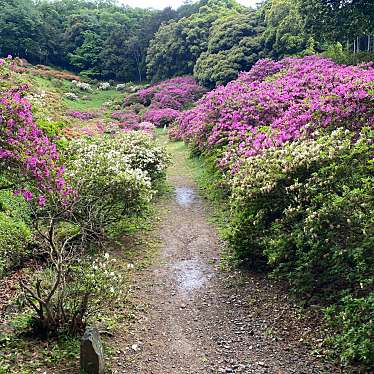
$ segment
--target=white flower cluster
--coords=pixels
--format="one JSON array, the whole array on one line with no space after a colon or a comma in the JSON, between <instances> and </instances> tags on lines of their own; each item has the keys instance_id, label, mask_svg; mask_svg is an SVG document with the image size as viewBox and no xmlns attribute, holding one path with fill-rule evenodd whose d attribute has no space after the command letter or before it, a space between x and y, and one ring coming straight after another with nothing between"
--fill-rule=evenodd
<instances>
[{"instance_id":1,"label":"white flower cluster","mask_svg":"<svg viewBox=\"0 0 374 374\"><path fill-rule=\"evenodd\" d=\"M125 84L117 84L116 86L116 90L118 91L122 91L126 90L128 85L126 84L128 83L123 83Z\"/></svg>"},{"instance_id":2,"label":"white flower cluster","mask_svg":"<svg viewBox=\"0 0 374 374\"><path fill-rule=\"evenodd\" d=\"M68 92L64 94L64 97L69 100L76 101L80 98L75 94L71 92Z\"/></svg>"},{"instance_id":3,"label":"white flower cluster","mask_svg":"<svg viewBox=\"0 0 374 374\"><path fill-rule=\"evenodd\" d=\"M241 168L241 171L232 179L231 184L233 192L233 198L236 202L250 199L256 195L261 194L265 194L277 188L277 185L303 168L308 169L313 165L324 160L335 158L351 144L351 138L349 134L346 134L344 129L337 129L327 136L323 136L317 140L309 139L308 140L302 139L288 144L282 147L276 147L265 150L263 154L253 157L248 158ZM288 188L291 194L298 186L291 184Z\"/></svg>"},{"instance_id":4,"label":"white flower cluster","mask_svg":"<svg viewBox=\"0 0 374 374\"><path fill-rule=\"evenodd\" d=\"M153 188L156 181L164 176L165 170L169 162L169 158L164 149L160 147L146 134L132 132L130 133L121 133L114 136L102 136L94 138L81 138L70 143L69 152L69 161L67 165L68 174L76 184L80 196L100 196L103 204L107 201L123 206L121 212L139 209L153 198L154 194Z\"/></svg>"},{"instance_id":5,"label":"white flower cluster","mask_svg":"<svg viewBox=\"0 0 374 374\"><path fill-rule=\"evenodd\" d=\"M125 91L129 93L135 93L139 88L140 87L135 85L131 82L126 82L128 83L118 84L116 86L116 90L119 91Z\"/></svg>"},{"instance_id":6,"label":"white flower cluster","mask_svg":"<svg viewBox=\"0 0 374 374\"><path fill-rule=\"evenodd\" d=\"M78 88L83 91L92 91L92 88L90 84L74 80L73 79L72 84Z\"/></svg>"},{"instance_id":7,"label":"white flower cluster","mask_svg":"<svg viewBox=\"0 0 374 374\"><path fill-rule=\"evenodd\" d=\"M110 89L111 86L109 82L103 82L99 84L97 89L100 90L104 91Z\"/></svg>"}]
</instances>

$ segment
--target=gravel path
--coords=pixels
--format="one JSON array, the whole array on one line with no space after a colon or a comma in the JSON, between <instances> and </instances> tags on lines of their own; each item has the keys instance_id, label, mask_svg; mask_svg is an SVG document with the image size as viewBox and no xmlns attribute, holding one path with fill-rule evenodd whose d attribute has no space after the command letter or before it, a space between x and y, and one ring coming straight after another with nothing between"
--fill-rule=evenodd
<instances>
[{"instance_id":1,"label":"gravel path","mask_svg":"<svg viewBox=\"0 0 374 374\"><path fill-rule=\"evenodd\" d=\"M119 343L120 350L113 369L114 373L172 374L180 373L339 373L336 368L329 366L310 354L312 348L306 342L313 331L313 323L299 318L297 309L283 292L259 275L222 271L219 265L219 258L223 243L219 240L215 228L208 223L208 207L198 195L197 188L186 165L183 152L176 152L175 164L170 172L169 179L175 190L175 197L162 205L163 217L157 231L162 241L162 249L151 267L140 272L136 280L135 300L147 306L143 312L139 312L136 319Z\"/></svg>"}]
</instances>

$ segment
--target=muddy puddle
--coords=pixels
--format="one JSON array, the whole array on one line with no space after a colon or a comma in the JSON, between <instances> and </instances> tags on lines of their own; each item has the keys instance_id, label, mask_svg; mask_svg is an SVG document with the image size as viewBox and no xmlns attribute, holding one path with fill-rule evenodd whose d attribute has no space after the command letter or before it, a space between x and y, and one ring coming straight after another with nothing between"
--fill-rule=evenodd
<instances>
[{"instance_id":1,"label":"muddy puddle","mask_svg":"<svg viewBox=\"0 0 374 374\"><path fill-rule=\"evenodd\" d=\"M186 187L176 187L176 200L177 204L183 207L187 207L191 206L195 199L195 194L193 190L193 189Z\"/></svg>"},{"instance_id":2,"label":"muddy puddle","mask_svg":"<svg viewBox=\"0 0 374 374\"><path fill-rule=\"evenodd\" d=\"M174 269L176 277L177 282L177 286L180 291L188 293L200 288L207 282L209 278L209 273L207 276L207 270L206 266L201 261L197 260L186 260L177 263L174 265Z\"/></svg>"}]
</instances>

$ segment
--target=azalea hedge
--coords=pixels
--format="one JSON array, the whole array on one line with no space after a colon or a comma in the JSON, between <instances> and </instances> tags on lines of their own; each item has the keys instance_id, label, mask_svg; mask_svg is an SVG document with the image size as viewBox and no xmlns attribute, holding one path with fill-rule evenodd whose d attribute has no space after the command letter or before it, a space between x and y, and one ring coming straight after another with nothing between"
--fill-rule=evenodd
<instances>
[{"instance_id":1,"label":"azalea hedge","mask_svg":"<svg viewBox=\"0 0 374 374\"><path fill-rule=\"evenodd\" d=\"M136 113L142 112L142 117L143 121L149 122L153 123L156 127L162 127L170 125L178 119L181 112L193 106L196 101L202 97L206 90L196 82L194 78L190 76L182 76L159 82L141 90L125 99L125 107L132 110Z\"/></svg>"},{"instance_id":2,"label":"azalea hedge","mask_svg":"<svg viewBox=\"0 0 374 374\"><path fill-rule=\"evenodd\" d=\"M374 282L374 198L373 142L374 112L374 70L371 64L356 66L341 66L326 58L311 56L303 58L287 58L280 61L261 60L248 72L241 73L238 79L205 95L194 108L183 113L177 126L171 129L172 139L182 139L191 146L195 154L201 154L211 163L216 175L220 175L219 184L229 197L230 213L228 224L225 231L227 240L235 250L236 258L255 269L269 271L273 277L288 281L291 291L312 302L320 302L325 308L330 322L338 333L328 340L344 363L359 362L369 366L374 364L374 348L372 343Z\"/></svg>"}]
</instances>

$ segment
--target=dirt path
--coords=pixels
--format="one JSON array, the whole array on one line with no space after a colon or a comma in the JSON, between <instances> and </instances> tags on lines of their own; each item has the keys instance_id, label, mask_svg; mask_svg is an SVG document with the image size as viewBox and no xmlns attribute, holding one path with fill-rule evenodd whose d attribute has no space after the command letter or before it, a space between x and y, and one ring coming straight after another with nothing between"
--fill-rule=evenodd
<instances>
[{"instance_id":1,"label":"dirt path","mask_svg":"<svg viewBox=\"0 0 374 374\"><path fill-rule=\"evenodd\" d=\"M116 359L113 373L173 374L172 373L333 373L338 371L308 354L310 350L303 341L314 327L298 319L297 310L282 292L276 289L266 280L258 276L241 274L237 272L223 272L218 264L222 245L213 226L208 223L208 209L204 201L199 197L197 189L186 163L184 151L176 149L173 153L175 163L169 174L169 180L175 190L174 198L166 202L162 208L165 212L157 230L162 242L162 249L151 267L142 271L137 279L135 298L140 303L147 305L126 333L125 341L120 342L122 354Z\"/></svg>"}]
</instances>

